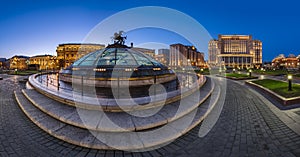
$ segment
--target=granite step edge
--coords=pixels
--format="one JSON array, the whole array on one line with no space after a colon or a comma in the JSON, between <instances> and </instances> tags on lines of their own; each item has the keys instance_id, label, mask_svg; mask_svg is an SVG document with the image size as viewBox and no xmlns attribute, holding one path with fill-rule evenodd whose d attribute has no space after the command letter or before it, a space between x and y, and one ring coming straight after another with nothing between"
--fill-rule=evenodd
<instances>
[{"instance_id":1,"label":"granite step edge","mask_svg":"<svg viewBox=\"0 0 300 157\"><path fill-rule=\"evenodd\" d=\"M34 76L29 77L29 82L35 89L35 90L44 95L55 100L68 105L91 110L101 110L111 112L120 112L127 111L140 110L149 109L155 107L160 107L158 106L162 103L161 102L157 102L149 104L143 105L133 105L125 106L121 108L117 105L112 102L107 100L105 101L107 104L96 105L94 104L88 104L81 102L75 102L73 101L75 100L68 98L72 96L64 97L59 96L58 97L57 92L48 91L50 92L45 91L43 86L38 85L38 84L34 78ZM202 86L206 84L208 78L204 77L204 81L200 84L198 85L201 85L197 87L196 86L194 90L200 90ZM175 96L168 99L170 100L166 102L168 103L172 103L171 102L177 101L182 97ZM194 91L190 90L184 93L183 92L183 96L186 96L193 93Z\"/></svg>"},{"instance_id":2,"label":"granite step edge","mask_svg":"<svg viewBox=\"0 0 300 157\"><path fill-rule=\"evenodd\" d=\"M123 132L136 131L140 131L149 129L161 126L176 120L182 117L186 114L187 114L202 104L210 95L214 87L214 83L210 79L212 85L210 90L206 95L199 103L194 105L193 107L189 109L184 111L183 113L179 113L176 117L169 117L161 116L165 118L158 121L156 120L153 121L149 120L150 121L148 122L152 124L144 123L143 125L136 125L134 121L133 123L132 121L133 125L129 125L129 127L126 127L122 126L122 128L116 127L118 128L106 127L97 127L97 125L86 125L86 123L83 123L81 119L79 117L77 118L75 117L76 121L73 119L69 117L65 118L64 115L60 115L56 113L54 113L48 110L42 105L39 104L34 101L34 97L49 99L51 99L36 91L30 90L22 90L22 91L25 96L34 106L50 116L64 123L78 127L95 131L108 132ZM30 96L30 92L26 92L28 91L35 92L33 97ZM70 106L66 105L65 108L70 108ZM65 105L62 103L57 101L57 103L60 103L61 105ZM77 113L74 115L78 117ZM75 106L73 110L76 110ZM75 112L77 111L72 111Z\"/></svg>"},{"instance_id":3,"label":"granite step edge","mask_svg":"<svg viewBox=\"0 0 300 157\"><path fill-rule=\"evenodd\" d=\"M126 145L120 147L124 150L131 150L148 149L152 147L156 147L157 146L171 141L181 136L187 132L202 121L204 117L200 115L198 119L199 120L193 120L193 122L188 129L184 130L185 131L178 132L175 134L169 134L169 131L167 137L161 138L157 141L154 141L150 138L142 139L143 144L138 147L135 145L134 147ZM98 149L102 149L111 150L116 149L103 144L99 144L99 141L95 143L95 140L88 140L87 142L80 140L81 141L71 138L73 137L67 137L68 134L59 134L57 133L67 127L63 127L61 129L54 131L50 131L51 129L43 127L41 127L42 123L41 125L38 121L33 121L35 124L48 133L53 136L57 138L72 144L78 145L84 147ZM115 137L114 133L98 133L102 136L109 135L114 135ZM29 112L26 110L22 109L25 114L30 118L30 110ZM76 130L78 130L76 129L83 130L82 129L68 125L66 126L70 127ZM176 126L176 121L171 123L174 124L170 126ZM84 139L93 139L93 137L87 137ZM17 101L18 99L18 94L16 93L15 93ZM22 105L19 100L18 102L21 108ZM123 137L125 137L121 134L117 134L119 135ZM50 117L51 119L55 121L55 119ZM44 113L40 111L42 115ZM198 112L203 115L203 111L202 113ZM126 135L126 134L127 133L123 134ZM186 115L189 116L191 115ZM176 129L175 127L173 128ZM64 131L67 132L69 131Z\"/></svg>"},{"instance_id":4,"label":"granite step edge","mask_svg":"<svg viewBox=\"0 0 300 157\"><path fill-rule=\"evenodd\" d=\"M23 94L15 91L14 94L17 102L20 108L25 115L36 125L41 129L50 135L56 138L61 140L75 145L84 147L88 148L101 149L111 150L115 150L114 148L110 147L103 143L99 142L98 141L96 145L92 142L91 141L84 141L84 139L90 139L94 137L88 130L83 129L69 125L60 122L53 118L48 116L44 113L33 106L29 106L31 105L29 101L27 103L24 96L21 95ZM63 130L68 127L72 127L74 129L79 130L77 131L86 135L87 136L79 140L77 138L77 140L72 137L68 137L69 134L58 134ZM61 127L57 128L48 128L44 121L42 120L37 120L32 113L33 112L38 112L43 115L47 117L48 117L48 123L61 123ZM69 131L64 131L67 132Z\"/></svg>"}]
</instances>

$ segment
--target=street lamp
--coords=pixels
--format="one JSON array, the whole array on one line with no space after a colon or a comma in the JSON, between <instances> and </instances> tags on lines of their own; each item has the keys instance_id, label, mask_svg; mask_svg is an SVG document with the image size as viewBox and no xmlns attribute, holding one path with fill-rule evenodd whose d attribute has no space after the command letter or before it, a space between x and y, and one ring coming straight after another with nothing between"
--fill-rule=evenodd
<instances>
[{"instance_id":1,"label":"street lamp","mask_svg":"<svg viewBox=\"0 0 300 157\"><path fill-rule=\"evenodd\" d=\"M19 64L18 64L20 60L19 59L19 58L16 59L17 69L19 69L18 65L19 67Z\"/></svg>"},{"instance_id":2,"label":"street lamp","mask_svg":"<svg viewBox=\"0 0 300 157\"><path fill-rule=\"evenodd\" d=\"M288 78L288 91L292 91L292 75L289 74L287 78Z\"/></svg>"},{"instance_id":3,"label":"street lamp","mask_svg":"<svg viewBox=\"0 0 300 157\"><path fill-rule=\"evenodd\" d=\"M28 58L26 61L27 69L29 69L30 60L29 62Z\"/></svg>"},{"instance_id":4,"label":"street lamp","mask_svg":"<svg viewBox=\"0 0 300 157\"><path fill-rule=\"evenodd\" d=\"M236 69L234 67L233 72L234 74L236 70Z\"/></svg>"},{"instance_id":5,"label":"street lamp","mask_svg":"<svg viewBox=\"0 0 300 157\"><path fill-rule=\"evenodd\" d=\"M250 78L252 74L252 70L250 68L249 72L249 76Z\"/></svg>"},{"instance_id":6,"label":"street lamp","mask_svg":"<svg viewBox=\"0 0 300 157\"><path fill-rule=\"evenodd\" d=\"M190 70L189 67L190 65L190 61L192 60L188 59L187 62L187 69Z\"/></svg>"}]
</instances>

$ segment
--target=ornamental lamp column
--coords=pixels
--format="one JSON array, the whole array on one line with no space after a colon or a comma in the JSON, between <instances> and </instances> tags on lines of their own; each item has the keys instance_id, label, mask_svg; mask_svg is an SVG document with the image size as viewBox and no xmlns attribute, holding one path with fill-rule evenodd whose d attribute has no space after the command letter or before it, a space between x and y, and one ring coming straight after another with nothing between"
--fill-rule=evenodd
<instances>
[{"instance_id":1,"label":"ornamental lamp column","mask_svg":"<svg viewBox=\"0 0 300 157\"><path fill-rule=\"evenodd\" d=\"M287 78L288 78L288 91L292 91L292 75L290 73Z\"/></svg>"}]
</instances>

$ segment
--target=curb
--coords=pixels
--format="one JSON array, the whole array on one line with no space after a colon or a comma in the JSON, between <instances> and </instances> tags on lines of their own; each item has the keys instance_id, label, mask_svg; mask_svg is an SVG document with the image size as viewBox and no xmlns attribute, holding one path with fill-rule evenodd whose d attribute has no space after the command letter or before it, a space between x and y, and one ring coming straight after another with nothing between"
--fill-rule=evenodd
<instances>
[{"instance_id":1,"label":"curb","mask_svg":"<svg viewBox=\"0 0 300 157\"><path fill-rule=\"evenodd\" d=\"M300 97L287 98L283 97L268 89L260 85L258 85L254 83L249 81L245 81L245 84L249 85L249 86L254 88L265 94L266 94L271 97L275 99L277 101L284 106L292 105L296 104L300 104Z\"/></svg>"}]
</instances>

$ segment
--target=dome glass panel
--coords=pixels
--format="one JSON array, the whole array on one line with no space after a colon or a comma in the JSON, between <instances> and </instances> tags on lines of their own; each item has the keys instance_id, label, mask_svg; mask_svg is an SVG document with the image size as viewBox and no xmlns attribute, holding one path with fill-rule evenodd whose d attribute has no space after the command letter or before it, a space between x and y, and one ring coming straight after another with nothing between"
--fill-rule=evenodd
<instances>
[{"instance_id":1,"label":"dome glass panel","mask_svg":"<svg viewBox=\"0 0 300 157\"><path fill-rule=\"evenodd\" d=\"M112 66L118 65L123 66L129 66L142 67L146 66L157 67L165 67L160 63L155 60L149 56L138 51L132 50L129 48L106 48L101 50L90 53L85 56L74 62L73 67L91 67Z\"/></svg>"}]
</instances>

